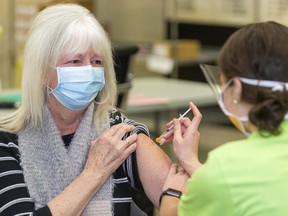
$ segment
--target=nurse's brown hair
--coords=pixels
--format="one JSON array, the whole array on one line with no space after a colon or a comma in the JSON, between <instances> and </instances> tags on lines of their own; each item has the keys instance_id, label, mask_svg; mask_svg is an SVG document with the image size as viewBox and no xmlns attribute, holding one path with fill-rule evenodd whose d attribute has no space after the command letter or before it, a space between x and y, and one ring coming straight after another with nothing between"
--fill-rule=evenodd
<instances>
[{"instance_id":1,"label":"nurse's brown hair","mask_svg":"<svg viewBox=\"0 0 288 216\"><path fill-rule=\"evenodd\" d=\"M288 82L288 28L285 26L275 22L269 22L250 24L242 28L231 35L225 43L220 52L218 63L225 78L228 80L234 77L243 77L260 80L270 80L284 82ZM246 102L253 105L253 106L249 114L249 120L262 132L268 132L274 134L279 133L279 126L288 110L288 96L287 91L273 91L269 88L258 87L242 83L243 89L241 99Z\"/></svg>"}]
</instances>

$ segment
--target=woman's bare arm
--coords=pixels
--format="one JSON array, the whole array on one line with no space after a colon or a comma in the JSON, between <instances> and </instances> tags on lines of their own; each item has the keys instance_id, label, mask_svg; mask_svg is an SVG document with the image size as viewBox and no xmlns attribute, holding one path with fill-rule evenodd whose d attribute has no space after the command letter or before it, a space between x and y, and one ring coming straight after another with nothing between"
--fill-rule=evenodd
<instances>
[{"instance_id":1,"label":"woman's bare arm","mask_svg":"<svg viewBox=\"0 0 288 216\"><path fill-rule=\"evenodd\" d=\"M140 178L145 191L148 197L157 208L159 205L159 198L162 192L163 186L169 171L169 169L172 163L170 159L158 145L153 142L149 137L143 134L138 134L136 154L137 156L137 162Z\"/></svg>"}]
</instances>

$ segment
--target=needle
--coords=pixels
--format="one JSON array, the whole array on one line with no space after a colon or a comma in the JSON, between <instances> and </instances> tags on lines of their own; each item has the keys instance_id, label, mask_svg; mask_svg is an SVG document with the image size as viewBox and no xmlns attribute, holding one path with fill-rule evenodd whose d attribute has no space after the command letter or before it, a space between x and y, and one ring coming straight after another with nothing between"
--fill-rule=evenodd
<instances>
[{"instance_id":1,"label":"needle","mask_svg":"<svg viewBox=\"0 0 288 216\"><path fill-rule=\"evenodd\" d=\"M157 138L156 137L156 142L157 142L161 145L162 145L166 142L165 141L164 135L173 129L174 125L172 125L167 129ZM190 107L186 112L181 115L180 113L180 118L179 116L178 120L182 119L186 114L187 116L187 114L191 109Z\"/></svg>"}]
</instances>

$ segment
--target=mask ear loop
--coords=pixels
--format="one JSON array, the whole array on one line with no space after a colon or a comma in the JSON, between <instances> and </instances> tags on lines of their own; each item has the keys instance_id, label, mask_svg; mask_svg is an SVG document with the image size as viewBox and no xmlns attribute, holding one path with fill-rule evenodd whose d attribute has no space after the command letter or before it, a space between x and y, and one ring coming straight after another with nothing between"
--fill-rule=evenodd
<instances>
[{"instance_id":1,"label":"mask ear loop","mask_svg":"<svg viewBox=\"0 0 288 216\"><path fill-rule=\"evenodd\" d=\"M224 92L233 82L233 78L232 78L225 84L221 91L221 95L218 101L218 103L221 109L224 113L229 119L233 125L247 137L251 134L247 131L247 130L244 124L244 122L249 122L249 120L248 116L243 116L239 117L235 115L226 109L224 102ZM233 99L233 104L237 105L238 103L239 102L235 99Z\"/></svg>"},{"instance_id":2,"label":"mask ear loop","mask_svg":"<svg viewBox=\"0 0 288 216\"><path fill-rule=\"evenodd\" d=\"M50 94L55 90L50 87L51 86L46 85L48 92L48 94Z\"/></svg>"},{"instance_id":3,"label":"mask ear loop","mask_svg":"<svg viewBox=\"0 0 288 216\"><path fill-rule=\"evenodd\" d=\"M48 84L50 80L50 77L47 81L47 83L43 85L46 87L48 95L47 93L47 96L53 92L51 91L55 90L51 88ZM60 66L54 66L49 64L50 69L52 70L56 70L56 73L58 73L58 67ZM51 77L51 74L50 75ZM58 78L58 75L57 76Z\"/></svg>"}]
</instances>

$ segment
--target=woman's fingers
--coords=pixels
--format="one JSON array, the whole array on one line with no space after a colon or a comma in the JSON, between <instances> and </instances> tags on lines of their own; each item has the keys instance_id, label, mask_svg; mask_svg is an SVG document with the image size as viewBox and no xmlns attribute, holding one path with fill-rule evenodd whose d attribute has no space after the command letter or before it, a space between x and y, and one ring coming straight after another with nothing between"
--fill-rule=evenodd
<instances>
[{"instance_id":1,"label":"woman's fingers","mask_svg":"<svg viewBox=\"0 0 288 216\"><path fill-rule=\"evenodd\" d=\"M97 142L101 145L98 145L98 148L102 148L100 146L104 147L104 145L106 149L112 153L113 151L116 155L118 154L122 154L123 151L127 151L125 150L130 146L134 144L136 144L137 138L137 134L135 133L130 135L130 136L123 139L123 138L127 133L132 132L135 128L134 126L123 123L120 123L108 129L98 137L95 141L97 140Z\"/></svg>"},{"instance_id":2,"label":"woman's fingers","mask_svg":"<svg viewBox=\"0 0 288 216\"><path fill-rule=\"evenodd\" d=\"M182 134L184 134L186 130L187 127L191 124L191 120L187 117L182 118L184 119L178 120L180 121ZM174 126L173 129L168 132L164 135L164 137L166 141L167 142L171 141L173 139L174 133ZM177 119L173 119L171 122L167 123L168 126L168 124L170 125L174 125L174 120L175 120Z\"/></svg>"},{"instance_id":3,"label":"woman's fingers","mask_svg":"<svg viewBox=\"0 0 288 216\"><path fill-rule=\"evenodd\" d=\"M128 147L133 144L137 141L137 134L133 134L123 140L124 144L124 146L125 144L127 148Z\"/></svg>"},{"instance_id":4,"label":"woman's fingers","mask_svg":"<svg viewBox=\"0 0 288 216\"><path fill-rule=\"evenodd\" d=\"M122 138L125 134L134 130L135 128L135 126L126 124L125 123L121 123L113 126L104 133L108 134L106 135L111 137L111 136L119 138L119 137Z\"/></svg>"},{"instance_id":5,"label":"woman's fingers","mask_svg":"<svg viewBox=\"0 0 288 216\"><path fill-rule=\"evenodd\" d=\"M184 117L184 118L180 120L180 122L183 128L188 128L189 127L191 123L191 119L187 117Z\"/></svg>"},{"instance_id":6,"label":"woman's fingers","mask_svg":"<svg viewBox=\"0 0 288 216\"><path fill-rule=\"evenodd\" d=\"M168 128L172 126L173 124L173 118L171 121L166 124L166 128Z\"/></svg>"},{"instance_id":7,"label":"woman's fingers","mask_svg":"<svg viewBox=\"0 0 288 216\"><path fill-rule=\"evenodd\" d=\"M192 119L192 121L191 125L195 126L193 128L194 130L198 130L200 124L202 119L202 115L199 110L194 104L195 103L190 102L189 105L189 106L191 109L194 116Z\"/></svg>"},{"instance_id":8,"label":"woman's fingers","mask_svg":"<svg viewBox=\"0 0 288 216\"><path fill-rule=\"evenodd\" d=\"M110 170L112 173L131 153L135 151L137 145L136 143L138 135L135 133L124 139L122 139L125 134L132 131L136 127L126 124L122 123L112 127L108 129L93 141L90 148L89 154L89 158L87 161L87 167L91 167L92 170L101 169Z\"/></svg>"},{"instance_id":9,"label":"woman's fingers","mask_svg":"<svg viewBox=\"0 0 288 216\"><path fill-rule=\"evenodd\" d=\"M174 122L174 135L173 139L178 142L182 142L182 138L183 140L182 135L183 137L182 132L181 125L179 120L177 119L175 119Z\"/></svg>"},{"instance_id":10,"label":"woman's fingers","mask_svg":"<svg viewBox=\"0 0 288 216\"><path fill-rule=\"evenodd\" d=\"M198 129L202 119L202 115L198 109L194 104L195 103L190 102L189 105L190 109L192 110L193 116L192 120L191 120L187 117L185 117L179 120L175 118L166 124L167 129L168 128L174 125L173 129L166 133L164 136L166 143L170 142L171 140L177 138L175 139L181 140L182 138L185 134L193 132L198 131ZM175 127L175 124L178 124L177 129ZM175 131L177 130L176 134L177 133L176 138L175 135ZM189 131L187 133L187 131L189 127Z\"/></svg>"},{"instance_id":11,"label":"woman's fingers","mask_svg":"<svg viewBox=\"0 0 288 216\"><path fill-rule=\"evenodd\" d=\"M177 133L177 137L178 139L182 137L183 134L185 134L193 132L198 131L198 129L202 119L202 115L197 107L191 102L189 104L190 109L191 108L193 115L192 121L188 118L187 117L180 120L174 119L174 138L175 138L175 133ZM177 132L175 132L176 131L177 129ZM177 128L176 126L177 124Z\"/></svg>"},{"instance_id":12,"label":"woman's fingers","mask_svg":"<svg viewBox=\"0 0 288 216\"><path fill-rule=\"evenodd\" d=\"M185 130L184 133L181 127L180 121L176 120L174 120L174 140L175 138L178 142L182 142L183 138L184 140L186 136L190 137L193 133L194 136L196 134L199 138L199 133L198 129L202 119L202 115L196 106L191 102L190 101L189 105L193 113L193 117L192 120L185 119L182 121L182 125L184 124L186 128L186 132Z\"/></svg>"},{"instance_id":13,"label":"woman's fingers","mask_svg":"<svg viewBox=\"0 0 288 216\"><path fill-rule=\"evenodd\" d=\"M172 188L180 191L184 191L186 184L186 183L190 176L184 171L186 170L179 171L179 166L176 164L172 164L171 166L165 182L163 186L163 190L165 190L168 188Z\"/></svg>"},{"instance_id":14,"label":"woman's fingers","mask_svg":"<svg viewBox=\"0 0 288 216\"><path fill-rule=\"evenodd\" d=\"M170 168L169 173L174 174L176 174L177 173L178 165L174 163L173 163Z\"/></svg>"}]
</instances>

